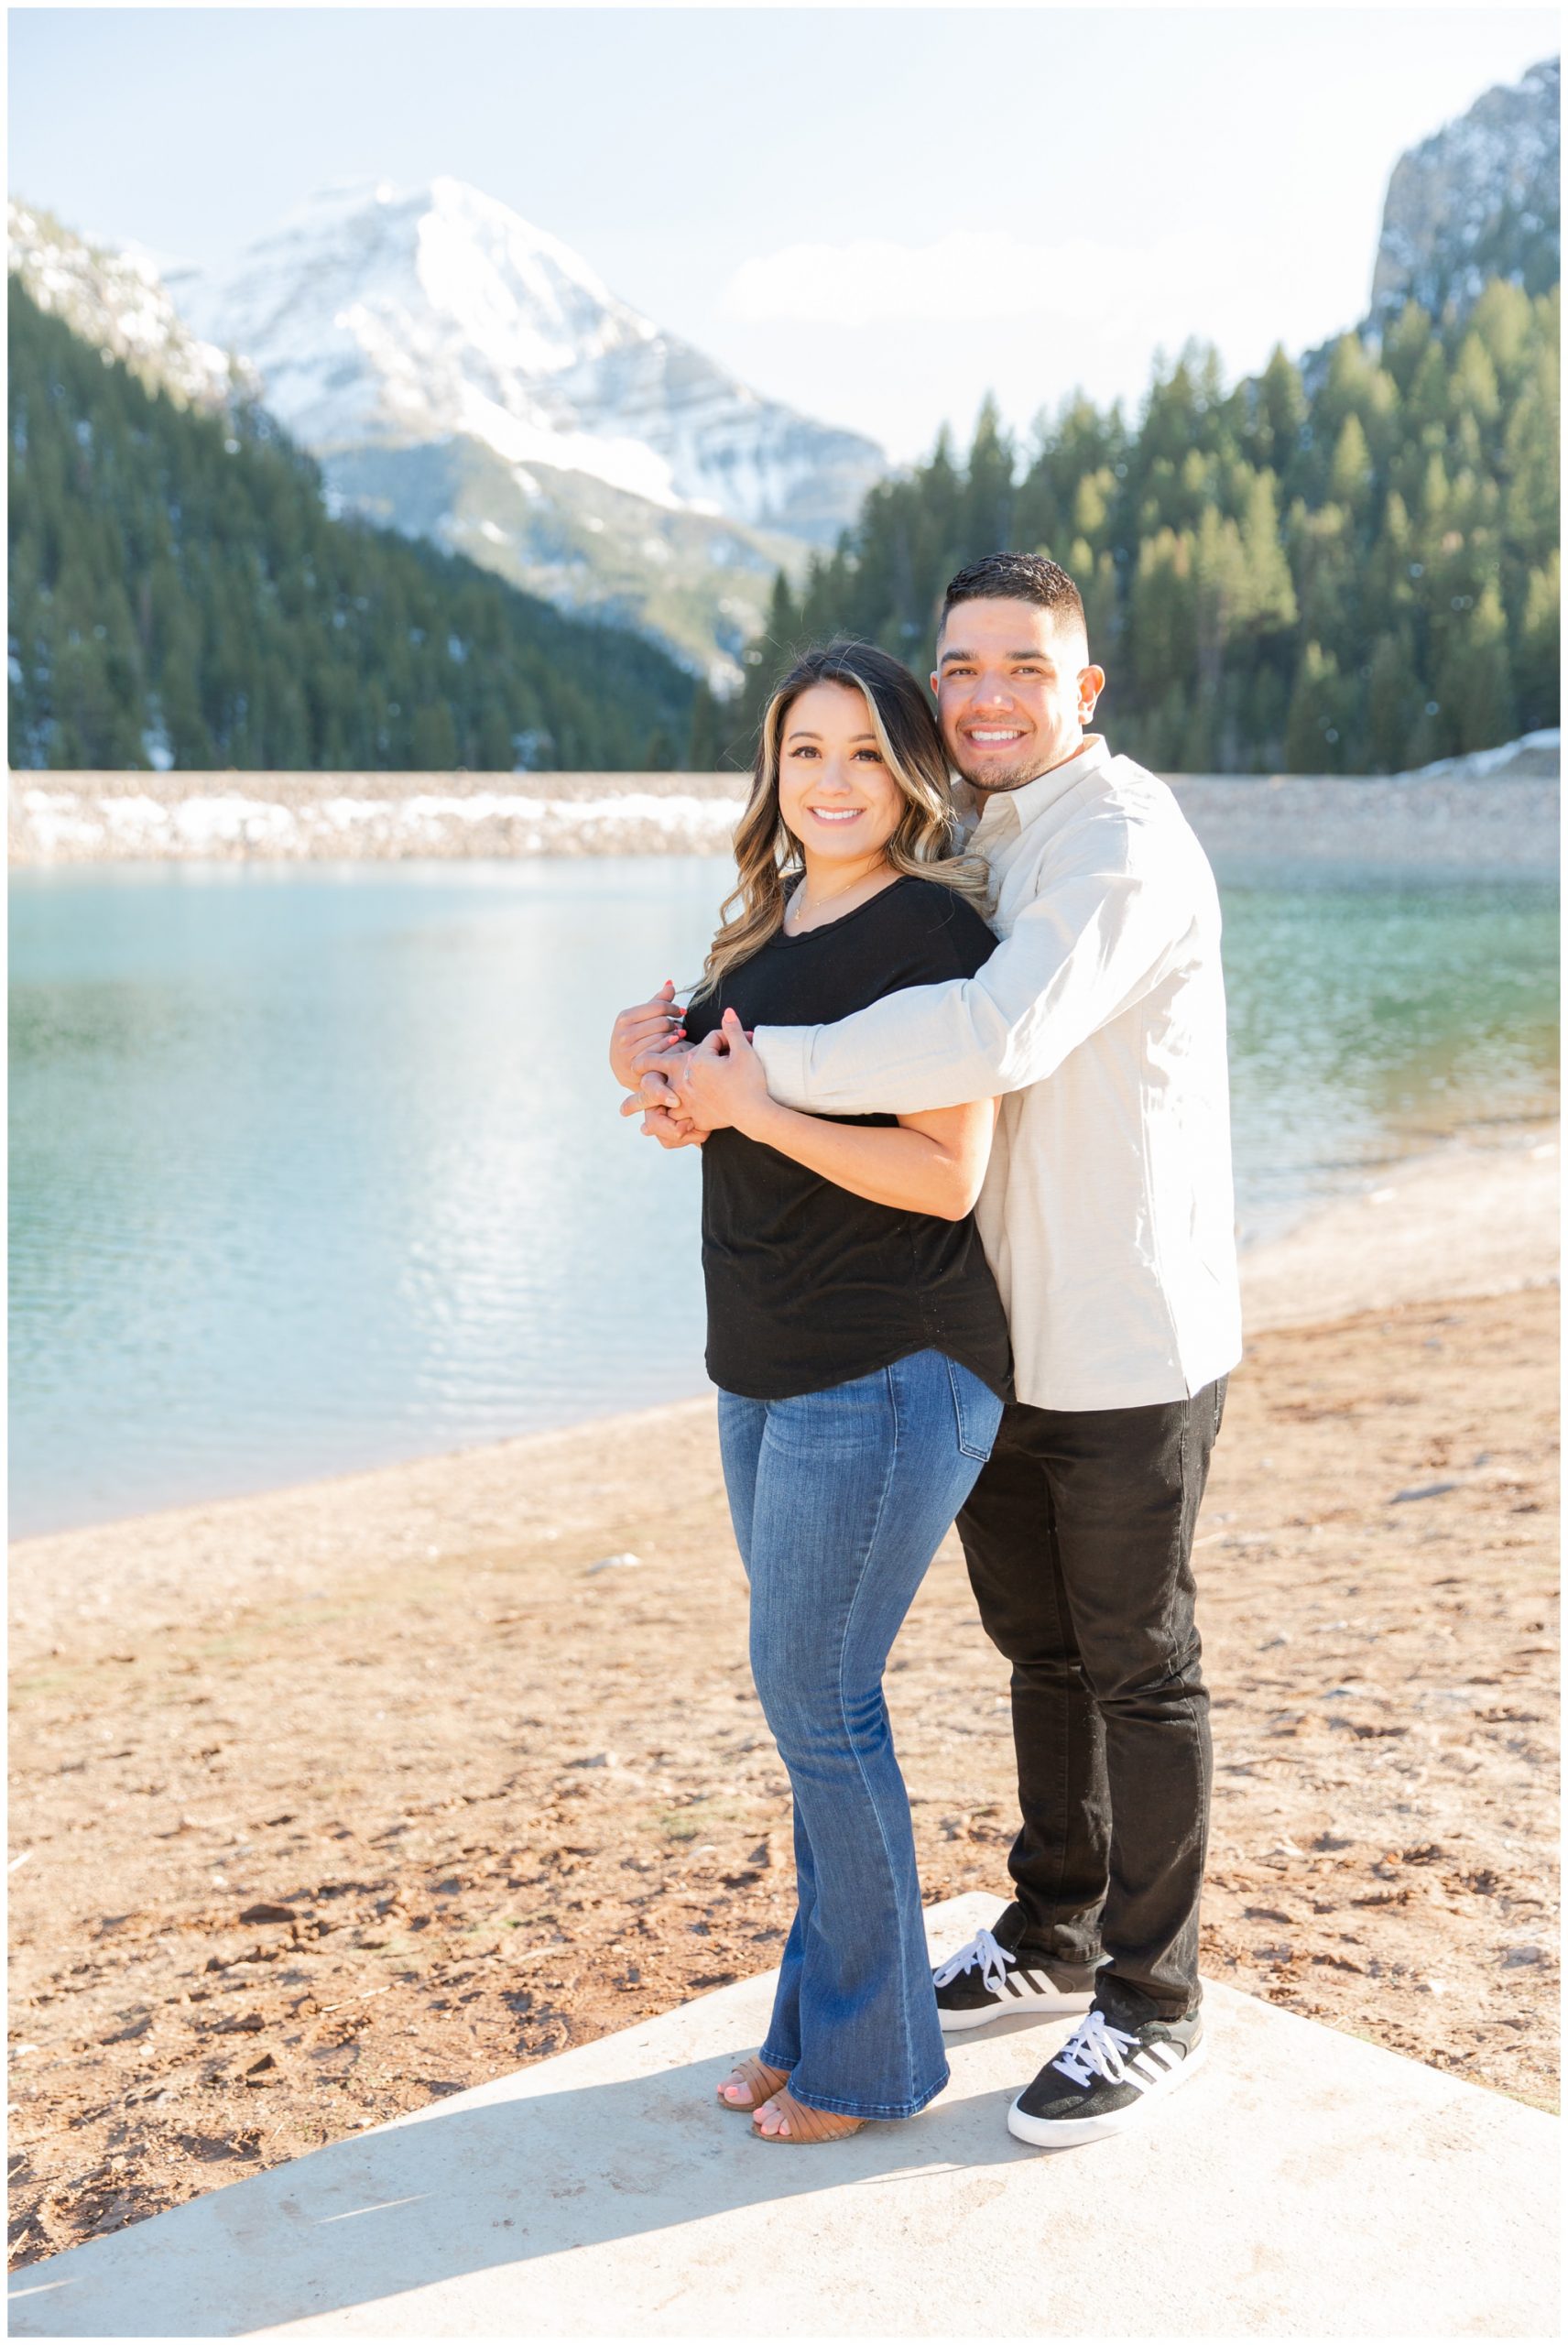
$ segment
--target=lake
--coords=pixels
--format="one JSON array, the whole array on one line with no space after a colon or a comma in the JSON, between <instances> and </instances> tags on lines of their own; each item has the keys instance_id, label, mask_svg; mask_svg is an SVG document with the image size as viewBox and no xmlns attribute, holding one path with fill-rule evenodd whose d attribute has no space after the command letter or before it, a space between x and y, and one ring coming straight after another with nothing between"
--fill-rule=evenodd
<instances>
[{"instance_id":1,"label":"lake","mask_svg":"<svg viewBox=\"0 0 1568 2345\"><path fill-rule=\"evenodd\" d=\"M715 858L670 856L442 864L118 866L16 873L11 887L12 1523L18 1534L333 1473L630 1409L703 1390L695 1154L668 1156L619 1120L604 1053L612 1013L669 976L694 979L729 868ZM1232 1025L1238 1207L1244 1239L1271 1234L1366 1169L1470 1123L1532 1119L1555 1109L1556 890L1540 883L1351 877L1256 862L1222 872Z\"/></svg>"}]
</instances>

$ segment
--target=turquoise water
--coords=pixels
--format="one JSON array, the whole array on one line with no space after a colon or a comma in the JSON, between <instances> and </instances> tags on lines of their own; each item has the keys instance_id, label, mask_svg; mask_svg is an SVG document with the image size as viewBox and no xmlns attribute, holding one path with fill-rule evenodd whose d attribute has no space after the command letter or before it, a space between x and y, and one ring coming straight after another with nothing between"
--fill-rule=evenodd
<instances>
[{"instance_id":1,"label":"turquoise water","mask_svg":"<svg viewBox=\"0 0 1568 2345\"><path fill-rule=\"evenodd\" d=\"M617 1119L604 1043L615 1009L699 967L727 867L697 857L419 866L125 867L16 875L12 887L12 1509L18 1533L305 1478L645 1405L702 1389L695 1157L668 1157ZM1256 865L1223 877L1232 1016L1238 1192L1244 1234L1266 1235L1367 1166L1466 1123L1549 1111L1555 1051L1556 895L1533 884L1345 883Z\"/></svg>"}]
</instances>

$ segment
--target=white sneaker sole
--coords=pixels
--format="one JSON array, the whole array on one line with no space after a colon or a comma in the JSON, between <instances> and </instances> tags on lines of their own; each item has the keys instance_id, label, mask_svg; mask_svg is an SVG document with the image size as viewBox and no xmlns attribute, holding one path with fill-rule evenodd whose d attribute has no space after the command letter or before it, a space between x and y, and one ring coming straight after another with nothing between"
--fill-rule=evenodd
<instances>
[{"instance_id":1,"label":"white sneaker sole","mask_svg":"<svg viewBox=\"0 0 1568 2345\"><path fill-rule=\"evenodd\" d=\"M1178 2067L1171 2070L1126 2107L1094 2119L1051 2121L1032 2117L1015 2102L1008 2110L1007 2129L1014 2137L1035 2146L1051 2147L1074 2145L1131 2130L1140 2122L1150 2104L1189 2080L1205 2063L1208 2050L1206 2035L1201 2037Z\"/></svg>"},{"instance_id":2,"label":"white sneaker sole","mask_svg":"<svg viewBox=\"0 0 1568 2345\"><path fill-rule=\"evenodd\" d=\"M1074 1993L1041 1996L1028 1993L972 2010L949 2011L939 2007L940 2028L944 2035L966 2032L1005 2018L1051 2019L1083 2013L1090 2008L1094 1997L1091 1990Z\"/></svg>"}]
</instances>

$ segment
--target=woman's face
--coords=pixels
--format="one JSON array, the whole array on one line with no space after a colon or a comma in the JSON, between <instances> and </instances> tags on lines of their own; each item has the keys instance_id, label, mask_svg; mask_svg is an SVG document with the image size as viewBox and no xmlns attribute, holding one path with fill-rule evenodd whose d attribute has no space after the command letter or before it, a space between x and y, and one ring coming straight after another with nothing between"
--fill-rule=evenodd
<instances>
[{"instance_id":1,"label":"woman's face","mask_svg":"<svg viewBox=\"0 0 1568 2345\"><path fill-rule=\"evenodd\" d=\"M779 802L784 821L811 863L857 863L877 855L897 829L904 809L903 794L883 758L863 693L856 687L824 682L803 690L786 713L780 743Z\"/></svg>"}]
</instances>

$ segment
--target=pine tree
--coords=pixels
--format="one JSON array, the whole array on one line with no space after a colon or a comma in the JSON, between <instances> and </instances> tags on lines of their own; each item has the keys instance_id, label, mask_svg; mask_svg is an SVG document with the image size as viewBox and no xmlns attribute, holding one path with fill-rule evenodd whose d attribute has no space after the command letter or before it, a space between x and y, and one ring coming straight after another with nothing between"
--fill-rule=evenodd
<instances>
[{"instance_id":1,"label":"pine tree","mask_svg":"<svg viewBox=\"0 0 1568 2345\"><path fill-rule=\"evenodd\" d=\"M1413 300L1408 300L1383 337L1380 354L1382 364L1392 377L1402 398L1407 396L1416 372L1431 345L1434 323L1427 311Z\"/></svg>"},{"instance_id":2,"label":"pine tree","mask_svg":"<svg viewBox=\"0 0 1568 2345\"><path fill-rule=\"evenodd\" d=\"M713 692L705 682L699 683L693 698L686 756L686 769L698 774L717 770L720 763L718 714Z\"/></svg>"},{"instance_id":3,"label":"pine tree","mask_svg":"<svg viewBox=\"0 0 1568 2345\"><path fill-rule=\"evenodd\" d=\"M1295 626L1297 618L1296 594L1286 552L1280 539L1273 474L1268 470L1248 475L1241 528L1243 568L1239 617L1255 637L1270 637Z\"/></svg>"},{"instance_id":4,"label":"pine tree","mask_svg":"<svg viewBox=\"0 0 1568 2345\"><path fill-rule=\"evenodd\" d=\"M1472 330L1464 339L1449 383L1450 412L1455 418L1468 413L1479 425L1490 427L1496 421L1501 407L1496 370L1479 334Z\"/></svg>"},{"instance_id":5,"label":"pine tree","mask_svg":"<svg viewBox=\"0 0 1568 2345\"><path fill-rule=\"evenodd\" d=\"M1414 664L1407 640L1400 635L1380 635L1374 648L1367 689L1367 727L1371 763L1375 771L1391 773L1401 769L1418 713L1419 702Z\"/></svg>"},{"instance_id":6,"label":"pine tree","mask_svg":"<svg viewBox=\"0 0 1568 2345\"><path fill-rule=\"evenodd\" d=\"M1442 444L1447 423L1449 361L1439 339L1430 339L1417 365L1403 401L1408 435L1414 445L1428 448Z\"/></svg>"},{"instance_id":7,"label":"pine tree","mask_svg":"<svg viewBox=\"0 0 1568 2345\"><path fill-rule=\"evenodd\" d=\"M1309 639L1304 648L1286 721L1285 760L1287 770L1297 773L1331 773L1345 770L1346 746L1343 733L1346 694L1336 660L1316 642Z\"/></svg>"},{"instance_id":8,"label":"pine tree","mask_svg":"<svg viewBox=\"0 0 1568 2345\"><path fill-rule=\"evenodd\" d=\"M1521 724L1530 732L1561 725L1560 665L1560 553L1554 549L1542 567L1530 572L1515 664Z\"/></svg>"},{"instance_id":9,"label":"pine tree","mask_svg":"<svg viewBox=\"0 0 1568 2345\"><path fill-rule=\"evenodd\" d=\"M1295 462L1307 420L1307 401L1299 369L1277 344L1267 365L1257 390L1258 464L1280 475Z\"/></svg>"},{"instance_id":10,"label":"pine tree","mask_svg":"<svg viewBox=\"0 0 1568 2345\"><path fill-rule=\"evenodd\" d=\"M1508 740L1513 733L1516 714L1506 619L1496 583L1491 582L1454 632L1444 679L1458 747L1462 752L1493 747Z\"/></svg>"},{"instance_id":11,"label":"pine tree","mask_svg":"<svg viewBox=\"0 0 1568 2345\"><path fill-rule=\"evenodd\" d=\"M1517 403L1504 428L1502 474L1505 484L1505 513L1509 538L1525 562L1543 561L1557 545L1559 526L1560 432L1559 368L1554 333L1557 303L1539 305L1544 312L1541 340L1523 376Z\"/></svg>"},{"instance_id":12,"label":"pine tree","mask_svg":"<svg viewBox=\"0 0 1568 2345\"><path fill-rule=\"evenodd\" d=\"M1517 393L1529 362L1531 341L1532 306L1530 295L1518 284L1497 278L1487 285L1475 303L1469 321L1470 333L1479 340L1494 368L1496 380L1505 398Z\"/></svg>"},{"instance_id":13,"label":"pine tree","mask_svg":"<svg viewBox=\"0 0 1568 2345\"><path fill-rule=\"evenodd\" d=\"M510 772L514 766L516 752L506 708L499 696L487 697L480 708L474 747L474 769L484 772ZM386 738L384 722L376 722L371 736L378 750Z\"/></svg>"},{"instance_id":14,"label":"pine tree","mask_svg":"<svg viewBox=\"0 0 1568 2345\"><path fill-rule=\"evenodd\" d=\"M1010 543L1015 457L1011 442L1002 429L995 399L987 395L980 410L969 459L963 506L963 540L970 559L1006 548Z\"/></svg>"},{"instance_id":15,"label":"pine tree","mask_svg":"<svg viewBox=\"0 0 1568 2345\"><path fill-rule=\"evenodd\" d=\"M813 609L833 603L833 589L814 562L801 603L798 605L783 570L775 574L764 632L747 647L743 656L746 672L736 712L741 734L748 739L755 734L778 679L812 638L811 615ZM822 632L850 632L853 627L847 621Z\"/></svg>"},{"instance_id":16,"label":"pine tree","mask_svg":"<svg viewBox=\"0 0 1568 2345\"><path fill-rule=\"evenodd\" d=\"M1094 547L1102 541L1108 524L1116 486L1115 474L1108 466L1081 477L1073 502L1072 525L1079 542L1083 543L1092 563Z\"/></svg>"},{"instance_id":17,"label":"pine tree","mask_svg":"<svg viewBox=\"0 0 1568 2345\"><path fill-rule=\"evenodd\" d=\"M1088 544L1080 539L1070 547L1067 567L1079 586L1084 607L1086 627L1092 660L1102 665L1114 658L1118 631L1118 589L1115 561L1109 549L1095 558Z\"/></svg>"},{"instance_id":18,"label":"pine tree","mask_svg":"<svg viewBox=\"0 0 1568 2345\"><path fill-rule=\"evenodd\" d=\"M1193 672L1197 654L1198 614L1191 539L1166 528L1142 545L1132 593L1128 631L1132 672L1139 707L1165 711L1155 729L1162 762L1169 762L1179 752L1173 739L1172 693L1181 693Z\"/></svg>"},{"instance_id":19,"label":"pine tree","mask_svg":"<svg viewBox=\"0 0 1568 2345\"><path fill-rule=\"evenodd\" d=\"M1443 701L1435 696L1428 699L1421 707L1401 762L1401 769L1413 770L1448 758L1456 752L1457 743L1454 728Z\"/></svg>"},{"instance_id":20,"label":"pine tree","mask_svg":"<svg viewBox=\"0 0 1568 2345\"><path fill-rule=\"evenodd\" d=\"M1205 721L1217 725L1217 703L1228 649L1234 633L1244 622L1247 605L1247 564L1239 529L1235 520L1224 518L1212 505L1204 507L1195 537L1191 538L1191 565L1194 586L1194 650L1195 680L1205 704Z\"/></svg>"},{"instance_id":21,"label":"pine tree","mask_svg":"<svg viewBox=\"0 0 1568 2345\"><path fill-rule=\"evenodd\" d=\"M1345 419L1336 442L1329 474L1328 491L1331 499L1357 519L1366 514L1372 499L1374 480L1372 461L1365 430L1358 415L1353 412Z\"/></svg>"},{"instance_id":22,"label":"pine tree","mask_svg":"<svg viewBox=\"0 0 1568 2345\"><path fill-rule=\"evenodd\" d=\"M1301 629L1305 639L1347 657L1361 634L1360 604L1356 540L1349 514L1332 501L1311 512L1299 501L1290 514L1290 531Z\"/></svg>"},{"instance_id":23,"label":"pine tree","mask_svg":"<svg viewBox=\"0 0 1568 2345\"><path fill-rule=\"evenodd\" d=\"M694 687L664 654L638 638L570 619L455 557L325 514L317 470L260 417L189 412L38 311L14 278L10 288L11 655L16 668L8 745L22 766L138 768L158 760L206 769L513 765L519 736L536 765L566 743L589 766L635 763L654 726L684 739Z\"/></svg>"},{"instance_id":24,"label":"pine tree","mask_svg":"<svg viewBox=\"0 0 1568 2345\"><path fill-rule=\"evenodd\" d=\"M1108 671L1110 718L1120 744L1168 765L1187 755L1234 770L1279 763L1292 707L1296 753L1353 771L1446 754L1457 745L1461 698L1469 736L1497 666L1475 651L1475 614L1491 582L1512 628L1508 654L1519 722L1549 723L1555 709L1556 652L1550 637L1558 507L1555 298L1540 300L1505 284L1485 291L1467 322L1436 321L1411 303L1374 346L1343 337L1311 386L1282 351L1258 378L1225 395L1212 354L1195 346L1158 365L1138 425L1078 396L1036 421L1027 467L1012 487L1012 541L1065 560L1083 591L1094 650ZM993 508L1003 489L998 432L982 439L961 467L944 438L929 464L876 489L833 553L814 566L803 609L809 634L848 628L881 641L923 675L941 589L959 562L991 548L973 537L981 499L970 474L989 475Z\"/></svg>"}]
</instances>

